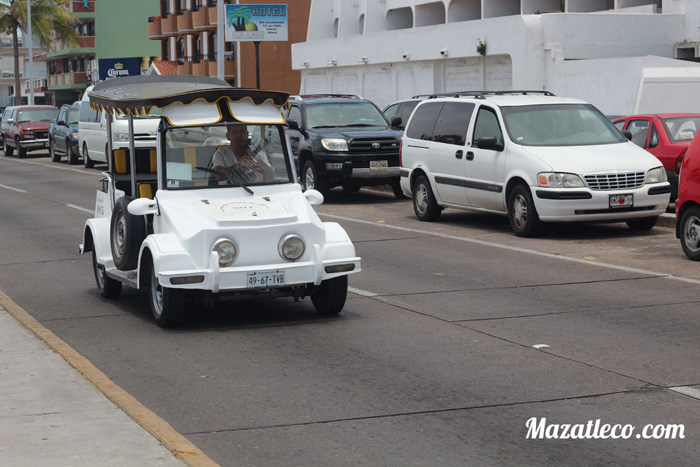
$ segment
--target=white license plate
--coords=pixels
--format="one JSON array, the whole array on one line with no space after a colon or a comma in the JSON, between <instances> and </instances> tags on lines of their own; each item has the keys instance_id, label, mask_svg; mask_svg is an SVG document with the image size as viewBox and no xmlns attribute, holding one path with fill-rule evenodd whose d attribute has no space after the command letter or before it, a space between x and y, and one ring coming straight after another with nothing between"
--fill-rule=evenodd
<instances>
[{"instance_id":1,"label":"white license plate","mask_svg":"<svg viewBox=\"0 0 700 467\"><path fill-rule=\"evenodd\" d=\"M633 207L633 194L617 194L615 195L609 195L609 204L610 208L618 208Z\"/></svg>"},{"instance_id":2,"label":"white license plate","mask_svg":"<svg viewBox=\"0 0 700 467\"><path fill-rule=\"evenodd\" d=\"M285 285L285 275L284 271L261 271L259 272L249 272L247 275L247 283L249 287L271 287Z\"/></svg>"},{"instance_id":3,"label":"white license plate","mask_svg":"<svg viewBox=\"0 0 700 467\"><path fill-rule=\"evenodd\" d=\"M370 161L370 170L388 170L388 161L386 160L380 160L376 161Z\"/></svg>"}]
</instances>

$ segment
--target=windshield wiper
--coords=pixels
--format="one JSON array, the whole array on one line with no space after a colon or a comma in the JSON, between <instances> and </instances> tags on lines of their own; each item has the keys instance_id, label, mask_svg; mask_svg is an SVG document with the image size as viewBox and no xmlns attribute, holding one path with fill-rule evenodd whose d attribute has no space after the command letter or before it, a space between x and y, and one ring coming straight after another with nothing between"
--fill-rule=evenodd
<instances>
[{"instance_id":1,"label":"windshield wiper","mask_svg":"<svg viewBox=\"0 0 700 467\"><path fill-rule=\"evenodd\" d=\"M255 193L249 187L244 184L244 182L239 175L234 172L228 175L223 172L218 170L195 166L195 170L196 169L226 177L231 184L235 186L237 184L247 192L252 195Z\"/></svg>"}]
</instances>

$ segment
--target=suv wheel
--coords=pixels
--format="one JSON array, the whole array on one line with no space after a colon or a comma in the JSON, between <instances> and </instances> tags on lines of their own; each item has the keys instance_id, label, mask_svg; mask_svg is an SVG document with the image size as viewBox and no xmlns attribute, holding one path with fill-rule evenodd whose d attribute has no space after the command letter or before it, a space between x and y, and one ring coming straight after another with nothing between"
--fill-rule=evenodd
<instances>
[{"instance_id":1,"label":"suv wheel","mask_svg":"<svg viewBox=\"0 0 700 467\"><path fill-rule=\"evenodd\" d=\"M682 249L687 257L691 260L696 261L700 261L700 208L693 206L686 211L681 218L680 227L680 236Z\"/></svg>"},{"instance_id":2,"label":"suv wheel","mask_svg":"<svg viewBox=\"0 0 700 467\"><path fill-rule=\"evenodd\" d=\"M19 137L16 137L15 142L16 144L17 156L20 160L21 159L25 157L27 152L26 149L21 147Z\"/></svg>"},{"instance_id":3,"label":"suv wheel","mask_svg":"<svg viewBox=\"0 0 700 467\"><path fill-rule=\"evenodd\" d=\"M322 193L325 197L329 190L327 181L319 177L317 169L311 160L307 160L304 165L302 176L302 186L304 190L314 189Z\"/></svg>"},{"instance_id":4,"label":"suv wheel","mask_svg":"<svg viewBox=\"0 0 700 467\"><path fill-rule=\"evenodd\" d=\"M442 209L437 203L429 182L425 176L421 175L415 180L412 191L414 211L417 217L421 221L436 221L439 219Z\"/></svg>"},{"instance_id":5,"label":"suv wheel","mask_svg":"<svg viewBox=\"0 0 700 467\"><path fill-rule=\"evenodd\" d=\"M512 229L517 236L528 237L536 235L541 225L529 188L523 185L517 185L513 190L509 198L508 211L508 216L510 223Z\"/></svg>"},{"instance_id":6,"label":"suv wheel","mask_svg":"<svg viewBox=\"0 0 700 467\"><path fill-rule=\"evenodd\" d=\"M55 142L52 138L49 142L49 153L52 161L55 162L60 162L61 156L56 153Z\"/></svg>"},{"instance_id":7,"label":"suv wheel","mask_svg":"<svg viewBox=\"0 0 700 467\"><path fill-rule=\"evenodd\" d=\"M7 157L11 157L13 154L13 148L9 147L8 145L7 138L4 138L3 143L3 147L4 155Z\"/></svg>"},{"instance_id":8,"label":"suv wheel","mask_svg":"<svg viewBox=\"0 0 700 467\"><path fill-rule=\"evenodd\" d=\"M400 178L396 178L391 184L392 190L394 195L396 199L405 199L407 198L404 194L401 187L400 182Z\"/></svg>"},{"instance_id":9,"label":"suv wheel","mask_svg":"<svg viewBox=\"0 0 700 467\"><path fill-rule=\"evenodd\" d=\"M88 147L87 149L87 144L83 144L83 160L85 168L91 168L94 166L94 162L89 158Z\"/></svg>"}]
</instances>

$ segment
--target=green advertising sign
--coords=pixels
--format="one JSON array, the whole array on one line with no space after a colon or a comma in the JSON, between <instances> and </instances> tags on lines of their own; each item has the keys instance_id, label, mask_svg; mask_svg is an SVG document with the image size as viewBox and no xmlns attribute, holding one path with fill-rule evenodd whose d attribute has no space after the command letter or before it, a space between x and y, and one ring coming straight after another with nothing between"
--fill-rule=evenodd
<instances>
[{"instance_id":1,"label":"green advertising sign","mask_svg":"<svg viewBox=\"0 0 700 467\"><path fill-rule=\"evenodd\" d=\"M225 5L225 41L288 41L287 5L281 4L274 5Z\"/></svg>"}]
</instances>

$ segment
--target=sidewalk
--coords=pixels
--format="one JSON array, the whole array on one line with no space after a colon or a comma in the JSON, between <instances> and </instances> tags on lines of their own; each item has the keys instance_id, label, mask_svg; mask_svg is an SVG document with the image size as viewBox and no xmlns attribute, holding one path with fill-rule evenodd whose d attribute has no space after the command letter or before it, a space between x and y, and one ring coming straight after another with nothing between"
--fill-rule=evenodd
<instances>
[{"instance_id":1,"label":"sidewalk","mask_svg":"<svg viewBox=\"0 0 700 467\"><path fill-rule=\"evenodd\" d=\"M0 290L0 465L12 467L27 466L159 466L216 465L168 425L109 380L103 374L14 303Z\"/></svg>"}]
</instances>

